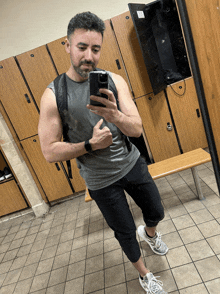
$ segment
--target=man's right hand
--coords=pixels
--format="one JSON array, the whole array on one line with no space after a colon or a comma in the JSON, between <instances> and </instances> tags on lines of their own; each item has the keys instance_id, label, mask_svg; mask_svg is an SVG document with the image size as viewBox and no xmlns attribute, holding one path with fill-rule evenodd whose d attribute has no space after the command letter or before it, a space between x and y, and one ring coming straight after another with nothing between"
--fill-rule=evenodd
<instances>
[{"instance_id":1,"label":"man's right hand","mask_svg":"<svg viewBox=\"0 0 220 294\"><path fill-rule=\"evenodd\" d=\"M101 126L103 122L103 119L100 119L93 129L93 135L91 139L89 141L92 147L92 149L93 151L106 148L112 144L112 134L109 128L106 125L105 127L101 129Z\"/></svg>"}]
</instances>

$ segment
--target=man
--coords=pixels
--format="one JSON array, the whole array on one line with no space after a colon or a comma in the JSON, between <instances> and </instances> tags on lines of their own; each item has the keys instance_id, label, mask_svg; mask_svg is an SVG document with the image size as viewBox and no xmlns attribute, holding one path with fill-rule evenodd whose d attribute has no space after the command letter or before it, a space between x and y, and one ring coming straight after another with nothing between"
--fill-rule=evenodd
<instances>
[{"instance_id":1,"label":"man","mask_svg":"<svg viewBox=\"0 0 220 294\"><path fill-rule=\"evenodd\" d=\"M130 143L130 149L126 143L125 136L138 137L142 134L142 122L136 107L132 99L127 85L123 78L113 73L109 73L116 88L120 111L118 108L116 99L112 91L108 89L103 89L99 91L107 95L109 99L104 99L97 96L89 96L89 72L96 69L100 56L105 26L103 21L90 12L78 14L72 18L68 26L66 45L66 50L70 55L71 66L66 73L68 110L65 114L64 122L68 127L68 135L69 143L62 141L63 130L60 115L57 107L53 81L45 91L42 98L38 133L43 154L48 162L64 161L76 158L80 172L85 181L91 196L96 202L108 224L114 231L116 237L125 253L139 273L139 280L141 285L147 293L166 293L162 288L161 284L145 266L141 257L139 245L136 239L136 227L125 196L125 189L142 210L146 226L138 227L138 233L150 246L155 253L162 255L166 254L168 250L167 246L162 242L160 234L156 232L157 223L164 218L164 211L157 188L150 175L146 164L136 147ZM90 98L95 101L102 102L106 107L93 106L89 104Z\"/></svg>"}]
</instances>

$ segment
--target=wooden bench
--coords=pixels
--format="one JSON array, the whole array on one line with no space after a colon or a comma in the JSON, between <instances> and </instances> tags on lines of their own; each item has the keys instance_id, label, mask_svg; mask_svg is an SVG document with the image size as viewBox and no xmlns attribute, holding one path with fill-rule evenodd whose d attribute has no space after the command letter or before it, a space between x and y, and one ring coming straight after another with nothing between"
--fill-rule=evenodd
<instances>
[{"instance_id":1,"label":"wooden bench","mask_svg":"<svg viewBox=\"0 0 220 294\"><path fill-rule=\"evenodd\" d=\"M191 168L198 196L200 200L204 199L197 171L197 166L211 161L211 157L210 154L201 148L199 148L171 158L152 164L148 166L150 174L154 180L158 179L162 177L166 176ZM88 190L86 187L85 197L85 201L88 202L92 200L92 199L89 194Z\"/></svg>"}]
</instances>

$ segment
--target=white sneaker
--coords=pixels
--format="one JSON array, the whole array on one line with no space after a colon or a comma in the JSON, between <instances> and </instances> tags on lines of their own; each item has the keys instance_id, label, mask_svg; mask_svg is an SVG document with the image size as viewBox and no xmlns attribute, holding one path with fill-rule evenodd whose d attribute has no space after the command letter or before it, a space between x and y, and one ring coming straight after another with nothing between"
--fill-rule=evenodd
<instances>
[{"instance_id":1,"label":"white sneaker","mask_svg":"<svg viewBox=\"0 0 220 294\"><path fill-rule=\"evenodd\" d=\"M141 226L139 226L137 231L138 231L139 236L145 240L149 245L154 253L158 254L159 255L165 255L168 251L169 250L167 246L161 239L161 233L157 232L156 233L155 237L151 238L148 237L146 233L145 228L142 224Z\"/></svg>"},{"instance_id":2,"label":"white sneaker","mask_svg":"<svg viewBox=\"0 0 220 294\"><path fill-rule=\"evenodd\" d=\"M155 278L158 278L156 277L151 273L147 273L142 279L139 274L139 281L142 287L146 292L146 293L151 294L169 294L162 289L163 283Z\"/></svg>"}]
</instances>

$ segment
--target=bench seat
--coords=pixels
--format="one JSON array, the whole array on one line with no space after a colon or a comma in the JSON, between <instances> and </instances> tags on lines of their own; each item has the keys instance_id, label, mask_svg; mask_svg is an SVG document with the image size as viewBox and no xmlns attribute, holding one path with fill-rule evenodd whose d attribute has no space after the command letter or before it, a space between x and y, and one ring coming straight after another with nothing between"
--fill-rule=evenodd
<instances>
[{"instance_id":1,"label":"bench seat","mask_svg":"<svg viewBox=\"0 0 220 294\"><path fill-rule=\"evenodd\" d=\"M200 200L204 199L196 167L197 166L211 161L211 157L210 154L201 148L199 148L171 158L158 162L149 165L148 167L151 175L154 180L185 170L191 168L195 184L197 190L198 196ZM89 194L88 190L86 187L85 197L85 201L87 202L92 200L92 199Z\"/></svg>"}]
</instances>

